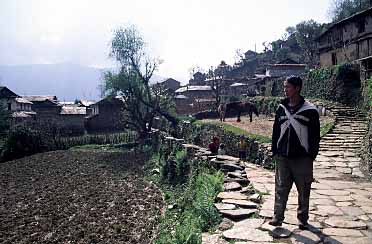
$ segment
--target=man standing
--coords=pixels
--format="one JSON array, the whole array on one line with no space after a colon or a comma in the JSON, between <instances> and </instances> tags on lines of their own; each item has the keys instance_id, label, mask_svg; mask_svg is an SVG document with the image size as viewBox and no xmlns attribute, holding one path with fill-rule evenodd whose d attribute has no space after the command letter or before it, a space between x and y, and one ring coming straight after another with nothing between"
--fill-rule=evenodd
<instances>
[{"instance_id":1,"label":"man standing","mask_svg":"<svg viewBox=\"0 0 372 244\"><path fill-rule=\"evenodd\" d=\"M276 162L275 177L275 194L274 217L269 223L274 226L281 226L283 220L289 193L294 182L298 192L298 203L297 216L299 223L299 229L308 229L309 207L309 203L311 184L313 180L313 162L317 155L319 150L320 132L319 114L315 106L304 99L300 94L302 87L302 81L300 77L290 76L284 82L284 91L286 98L282 100L276 112L272 138L272 151Z\"/></svg>"}]
</instances>

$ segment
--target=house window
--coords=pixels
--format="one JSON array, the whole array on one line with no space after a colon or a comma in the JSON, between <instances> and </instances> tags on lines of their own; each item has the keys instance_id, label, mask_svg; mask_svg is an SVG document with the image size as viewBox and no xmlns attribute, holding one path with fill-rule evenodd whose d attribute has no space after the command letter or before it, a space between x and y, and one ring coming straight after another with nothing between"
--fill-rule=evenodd
<instances>
[{"instance_id":1,"label":"house window","mask_svg":"<svg viewBox=\"0 0 372 244\"><path fill-rule=\"evenodd\" d=\"M365 32L365 20L363 19L364 20L359 20L358 23L358 33L362 33Z\"/></svg>"},{"instance_id":2,"label":"house window","mask_svg":"<svg viewBox=\"0 0 372 244\"><path fill-rule=\"evenodd\" d=\"M8 111L11 111L11 103L8 103Z\"/></svg>"},{"instance_id":3,"label":"house window","mask_svg":"<svg viewBox=\"0 0 372 244\"><path fill-rule=\"evenodd\" d=\"M332 53L332 65L336 65L337 63L337 57L336 53Z\"/></svg>"}]
</instances>

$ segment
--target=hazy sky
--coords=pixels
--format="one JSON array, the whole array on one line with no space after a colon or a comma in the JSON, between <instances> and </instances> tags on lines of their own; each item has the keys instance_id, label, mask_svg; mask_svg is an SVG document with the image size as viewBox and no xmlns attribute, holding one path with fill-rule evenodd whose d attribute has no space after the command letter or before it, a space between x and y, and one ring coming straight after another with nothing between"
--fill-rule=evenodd
<instances>
[{"instance_id":1,"label":"hazy sky","mask_svg":"<svg viewBox=\"0 0 372 244\"><path fill-rule=\"evenodd\" d=\"M276 40L284 34L286 27L294 25L304 20L314 19L319 22L329 22L328 11L331 0L172 0L14 0L0 0L0 65L7 64L11 65L24 64L68 62L92 66L105 67L112 66L112 62L108 57L110 40L114 29L127 24L135 24L143 35L152 55L164 61L157 74L164 77L173 77L184 82L188 80L190 67L199 66L206 69L211 66L216 66L222 59L232 65L234 61L234 56L237 49L245 51L249 49L254 50L256 45L257 51L262 51L262 42Z\"/></svg>"}]
</instances>

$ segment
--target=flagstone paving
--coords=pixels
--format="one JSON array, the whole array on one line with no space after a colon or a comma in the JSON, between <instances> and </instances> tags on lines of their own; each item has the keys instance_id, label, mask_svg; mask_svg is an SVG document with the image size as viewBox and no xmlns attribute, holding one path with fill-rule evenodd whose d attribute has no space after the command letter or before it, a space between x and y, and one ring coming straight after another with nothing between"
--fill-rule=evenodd
<instances>
[{"instance_id":1,"label":"flagstone paving","mask_svg":"<svg viewBox=\"0 0 372 244\"><path fill-rule=\"evenodd\" d=\"M231 219L230 225L221 225L229 228L220 228L213 234L203 234L202 243L209 244L227 243L233 239L236 244L267 243L296 243L353 244L372 243L372 183L366 181L360 167L361 158L358 156L364 134L367 128L366 120L362 114L351 108L340 106L329 107L336 119L336 123L331 133L327 134L321 141L319 154L314 163L314 180L310 199L309 230L300 230L297 226L296 210L297 206L297 194L295 186L291 190L288 201L286 215L283 226L275 227L268 225L268 221L273 216L275 172L264 169L257 165L246 162L240 162L235 158L227 156L219 156L211 161L218 162L225 171L225 175L245 178L249 180L249 187L232 183L232 181L225 185L225 192L218 194L220 205L216 205L225 217ZM252 188L257 192L251 196ZM231 209L232 205L236 206L230 211L225 208Z\"/></svg>"}]
</instances>

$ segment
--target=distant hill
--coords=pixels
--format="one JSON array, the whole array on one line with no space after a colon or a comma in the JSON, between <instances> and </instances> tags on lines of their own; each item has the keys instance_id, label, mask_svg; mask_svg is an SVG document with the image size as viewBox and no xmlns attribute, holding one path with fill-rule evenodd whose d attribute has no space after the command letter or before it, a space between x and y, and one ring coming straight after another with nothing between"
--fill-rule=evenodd
<instances>
[{"instance_id":1,"label":"distant hill","mask_svg":"<svg viewBox=\"0 0 372 244\"><path fill-rule=\"evenodd\" d=\"M0 85L6 86L19 95L56 95L60 101L73 101L76 99L88 99L99 100L101 93L99 87L101 83L102 76L104 69L90 67L74 64L35 64L31 65L0 66ZM164 78L154 75L153 80L156 81L161 80Z\"/></svg>"}]
</instances>

